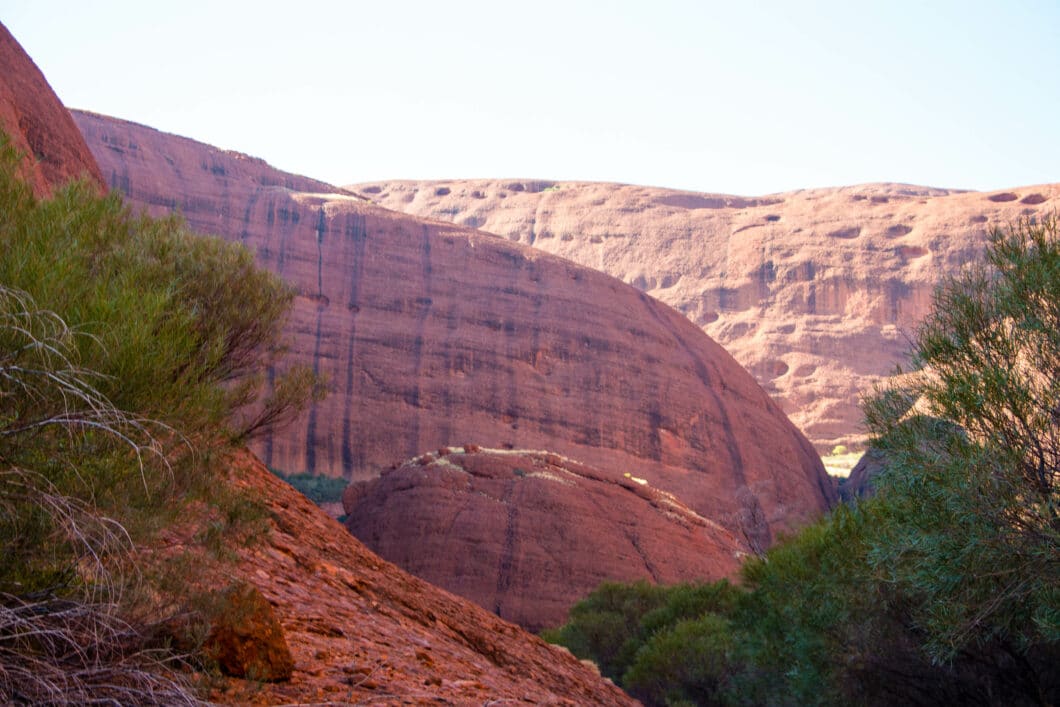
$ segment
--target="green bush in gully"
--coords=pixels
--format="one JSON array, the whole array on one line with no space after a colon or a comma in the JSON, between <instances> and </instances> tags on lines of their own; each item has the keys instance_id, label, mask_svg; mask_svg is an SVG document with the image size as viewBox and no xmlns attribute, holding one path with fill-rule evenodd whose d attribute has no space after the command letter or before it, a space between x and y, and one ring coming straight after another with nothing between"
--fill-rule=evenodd
<instances>
[{"instance_id":1,"label":"green bush in gully","mask_svg":"<svg viewBox=\"0 0 1060 707\"><path fill-rule=\"evenodd\" d=\"M178 220L132 217L116 195L100 198L84 185L68 185L49 199L37 200L15 175L18 156L0 134L0 558L0 701L79 703L97 699L167 703L195 700L180 686L158 677L132 618L144 582L130 549L175 517L193 499L213 507L237 537L246 518L264 514L254 501L209 480L210 457L257 429L280 420L319 391L319 382L304 370L295 370L274 396L261 399L261 373L280 351L280 326L293 294L275 277L254 267L251 256L241 247L189 234Z\"/></svg>"},{"instance_id":2,"label":"green bush in gully","mask_svg":"<svg viewBox=\"0 0 1060 707\"><path fill-rule=\"evenodd\" d=\"M288 483L311 501L318 505L341 502L343 493L349 483L345 478L336 478L314 475L306 473L287 474L275 469L270 469L274 474Z\"/></svg>"},{"instance_id":3,"label":"green bush in gully","mask_svg":"<svg viewBox=\"0 0 1060 707\"><path fill-rule=\"evenodd\" d=\"M569 623L546 636L599 663L602 671L648 704L819 705L866 704L1048 705L1060 701L1060 524L1057 489L1060 460L1060 235L1055 217L1038 222L1024 221L991 234L984 261L969 267L937 290L933 312L916 332L910 374L895 377L863 402L868 426L888 462L874 499L844 507L743 566L739 588L724 582L699 586L604 585L572 610Z\"/></svg>"}]
</instances>

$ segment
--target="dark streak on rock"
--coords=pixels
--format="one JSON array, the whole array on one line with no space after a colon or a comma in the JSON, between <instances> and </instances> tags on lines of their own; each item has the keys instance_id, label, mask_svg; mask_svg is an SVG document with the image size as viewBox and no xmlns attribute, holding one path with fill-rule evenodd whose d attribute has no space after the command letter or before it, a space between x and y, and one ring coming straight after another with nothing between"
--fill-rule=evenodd
<instances>
[{"instance_id":1,"label":"dark streak on rock","mask_svg":"<svg viewBox=\"0 0 1060 707\"><path fill-rule=\"evenodd\" d=\"M409 424L407 456L416 456L420 450L420 419L423 413L420 409L421 399L420 381L422 373L423 355L425 344L425 336L426 320L430 313L432 298L432 287L431 234L429 225L422 225L422 268L421 273L425 303L420 305L415 331L412 354L414 375L413 384L414 388L409 398L410 405L414 408Z\"/></svg>"},{"instance_id":2,"label":"dark streak on rock","mask_svg":"<svg viewBox=\"0 0 1060 707\"><path fill-rule=\"evenodd\" d=\"M319 211L319 217L316 232L316 236L318 256L318 297L323 298L323 252L326 228L326 218L323 206Z\"/></svg>"},{"instance_id":3,"label":"dark streak on rock","mask_svg":"<svg viewBox=\"0 0 1060 707\"><path fill-rule=\"evenodd\" d=\"M252 213L259 198L259 194L255 192L248 197L247 204L244 215L239 237L240 242L247 247L247 242L250 234L249 229L251 222Z\"/></svg>"},{"instance_id":4,"label":"dark streak on rock","mask_svg":"<svg viewBox=\"0 0 1060 707\"><path fill-rule=\"evenodd\" d=\"M345 376L341 455L343 473L349 478L353 478L355 470L359 471L364 465L364 445L359 443L356 456L353 450L353 424L351 420L351 414L356 404L354 399L355 387L356 336L357 332L356 319L360 306L361 290L363 282L367 241L366 219L362 214L352 213L347 215L344 231L345 239L352 244L352 267L348 278L349 292L347 303L350 319L347 350L345 360Z\"/></svg>"},{"instance_id":5,"label":"dark streak on rock","mask_svg":"<svg viewBox=\"0 0 1060 707\"><path fill-rule=\"evenodd\" d=\"M653 582L660 583L660 574L641 547L635 530L620 519L613 522L616 528L627 540L640 558ZM590 494L586 496L599 511L601 518L611 518L613 514L611 509L604 507L594 495ZM635 492L627 488L631 493Z\"/></svg>"},{"instance_id":6,"label":"dark streak on rock","mask_svg":"<svg viewBox=\"0 0 1060 707\"><path fill-rule=\"evenodd\" d=\"M653 582L658 583L661 581L657 571L640 546L638 537L636 533L632 531L623 529L627 538L634 549L640 557Z\"/></svg>"},{"instance_id":7,"label":"dark streak on rock","mask_svg":"<svg viewBox=\"0 0 1060 707\"><path fill-rule=\"evenodd\" d=\"M310 405L306 429L306 467L303 472L310 474L316 474L316 435L318 412L318 405ZM320 345L322 333L323 308L318 308L314 345L312 368L314 375L319 376L320 370Z\"/></svg>"},{"instance_id":8,"label":"dark streak on rock","mask_svg":"<svg viewBox=\"0 0 1060 707\"><path fill-rule=\"evenodd\" d=\"M691 359L695 373L711 396L725 434L725 445L731 461L731 466L738 487L747 485L742 456L732 428L732 423L726 408L717 391L717 386L722 384L716 376L712 375L706 363L702 360L671 323L666 321L658 311L659 303L644 293L639 293L641 300L650 314L675 340L679 346ZM697 468L701 472L707 472L707 469Z\"/></svg>"},{"instance_id":9,"label":"dark streak on rock","mask_svg":"<svg viewBox=\"0 0 1060 707\"><path fill-rule=\"evenodd\" d=\"M511 587L513 568L515 564L515 538L519 512L517 506L513 501L513 497L517 481L513 480L507 483L504 495L501 500L507 509L507 521L504 544L499 563L494 606L494 613L501 617L503 600Z\"/></svg>"}]
</instances>

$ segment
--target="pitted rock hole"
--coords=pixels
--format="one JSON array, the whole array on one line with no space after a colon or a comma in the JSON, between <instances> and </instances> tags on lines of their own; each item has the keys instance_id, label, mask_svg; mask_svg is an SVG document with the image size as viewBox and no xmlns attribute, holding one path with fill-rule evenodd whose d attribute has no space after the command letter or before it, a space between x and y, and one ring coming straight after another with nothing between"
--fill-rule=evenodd
<instances>
[{"instance_id":1,"label":"pitted rock hole","mask_svg":"<svg viewBox=\"0 0 1060 707\"><path fill-rule=\"evenodd\" d=\"M1004 192L1002 193L994 194L987 197L988 201L999 203L1014 201L1018 199L1018 195L1011 192Z\"/></svg>"},{"instance_id":2,"label":"pitted rock hole","mask_svg":"<svg viewBox=\"0 0 1060 707\"><path fill-rule=\"evenodd\" d=\"M857 238L861 232L861 226L853 226L851 227L845 228L830 232L828 236L833 238L850 239Z\"/></svg>"},{"instance_id":3,"label":"pitted rock hole","mask_svg":"<svg viewBox=\"0 0 1060 707\"><path fill-rule=\"evenodd\" d=\"M896 224L891 226L885 231L885 235L890 238L900 237L908 234L913 230L910 226L903 224Z\"/></svg>"}]
</instances>

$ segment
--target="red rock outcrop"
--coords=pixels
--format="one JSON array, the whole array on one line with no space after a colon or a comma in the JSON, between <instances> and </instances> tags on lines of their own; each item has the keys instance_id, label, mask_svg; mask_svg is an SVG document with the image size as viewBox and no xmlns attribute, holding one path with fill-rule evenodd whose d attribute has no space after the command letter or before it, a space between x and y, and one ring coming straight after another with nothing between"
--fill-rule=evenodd
<instances>
[{"instance_id":1,"label":"red rock outcrop","mask_svg":"<svg viewBox=\"0 0 1060 707\"><path fill-rule=\"evenodd\" d=\"M839 443L855 448L863 442L858 397L905 358L908 334L927 312L935 284L980 252L988 227L1010 223L1021 216L1052 213L1060 202L1060 184L1027 187L995 193L960 192L896 184L879 184L802 191L752 198L613 184L511 180L378 182L350 187L384 206L428 218L438 218L488 231L609 273L675 307L727 349L780 402L783 409L823 454Z\"/></svg>"},{"instance_id":2,"label":"red rock outcrop","mask_svg":"<svg viewBox=\"0 0 1060 707\"><path fill-rule=\"evenodd\" d=\"M291 679L293 671L293 659L282 628L271 605L253 584L236 584L221 594L215 617L203 645L204 653L217 662L218 666L226 675L268 682L278 682Z\"/></svg>"},{"instance_id":3,"label":"red rock outcrop","mask_svg":"<svg viewBox=\"0 0 1060 707\"><path fill-rule=\"evenodd\" d=\"M0 129L7 133L13 147L22 154L21 175L38 197L50 195L55 188L73 179L85 178L97 185L102 192L106 187L100 171L77 126L38 68L7 29L0 23Z\"/></svg>"},{"instance_id":4,"label":"red rock outcrop","mask_svg":"<svg viewBox=\"0 0 1060 707\"><path fill-rule=\"evenodd\" d=\"M159 213L179 207L193 228L247 244L263 265L287 279L300 291L289 326L292 359L311 365L330 380L331 395L297 422L256 447L267 464L281 470L368 479L385 467L429 449L473 440L487 446L553 450L618 475L628 470L673 493L700 514L767 543L775 531L794 527L819 515L835 498L833 487L813 449L751 377L730 356L679 313L614 278L496 236L386 210L328 186L272 170L259 161L115 119L78 112L74 115L111 182L129 195L130 204Z\"/></svg>"},{"instance_id":5,"label":"red rock outcrop","mask_svg":"<svg viewBox=\"0 0 1060 707\"><path fill-rule=\"evenodd\" d=\"M226 474L234 484L266 504L268 523L258 542L236 549L238 562L217 567L204 559L195 581L224 583L241 580L256 587L274 608L294 660L292 675L288 681L266 684L229 679L210 696L215 701L236 704L481 704L516 702L561 705L634 705L635 701L566 652L474 605L405 572L369 551L344 528L247 453L230 461Z\"/></svg>"},{"instance_id":6,"label":"red rock outcrop","mask_svg":"<svg viewBox=\"0 0 1060 707\"><path fill-rule=\"evenodd\" d=\"M670 494L651 487L633 471L619 478L549 452L481 449L470 445L466 448L446 448L414 458L372 480L351 485L344 496L348 529L376 553L420 577L468 599L533 632L565 622L569 608L604 581L632 581L640 579L667 584L698 580L713 580L734 574L749 548L731 532L692 511Z\"/></svg>"}]
</instances>

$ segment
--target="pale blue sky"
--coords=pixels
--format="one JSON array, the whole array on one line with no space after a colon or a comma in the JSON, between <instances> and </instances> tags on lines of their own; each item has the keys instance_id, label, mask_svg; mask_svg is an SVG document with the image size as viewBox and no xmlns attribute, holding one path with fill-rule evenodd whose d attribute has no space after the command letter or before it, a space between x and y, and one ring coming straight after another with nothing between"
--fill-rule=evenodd
<instances>
[{"instance_id":1,"label":"pale blue sky","mask_svg":"<svg viewBox=\"0 0 1060 707\"><path fill-rule=\"evenodd\" d=\"M0 19L26 48L66 104L132 120L265 159L278 167L338 184L392 178L528 177L614 181L750 195L810 187L889 181L986 190L1060 180L1060 0L896 2L578 2L389 2L203 2L0 0Z\"/></svg>"}]
</instances>

